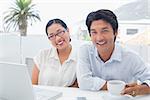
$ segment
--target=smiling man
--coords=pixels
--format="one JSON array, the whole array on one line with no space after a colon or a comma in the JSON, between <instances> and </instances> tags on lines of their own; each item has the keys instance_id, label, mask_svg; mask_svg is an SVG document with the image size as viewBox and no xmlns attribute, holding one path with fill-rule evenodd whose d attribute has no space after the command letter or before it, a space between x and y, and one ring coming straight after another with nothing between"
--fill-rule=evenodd
<instances>
[{"instance_id":1,"label":"smiling man","mask_svg":"<svg viewBox=\"0 0 150 100\"><path fill-rule=\"evenodd\" d=\"M138 55L137 55L125 48L122 48L119 44L115 43L116 37L118 33L118 23L116 15L111 11L106 9L102 9L91 13L87 16L86 23L93 44L86 44L82 45L80 49L77 67L77 75L79 87L82 89L93 90L107 90L107 81L112 80L121 80L127 83L127 87L123 90L121 94L128 94L134 96L139 95L146 94L150 93L150 87L149 89L150 83L150 71ZM141 85L136 83L138 80L141 81Z\"/></svg>"}]
</instances>

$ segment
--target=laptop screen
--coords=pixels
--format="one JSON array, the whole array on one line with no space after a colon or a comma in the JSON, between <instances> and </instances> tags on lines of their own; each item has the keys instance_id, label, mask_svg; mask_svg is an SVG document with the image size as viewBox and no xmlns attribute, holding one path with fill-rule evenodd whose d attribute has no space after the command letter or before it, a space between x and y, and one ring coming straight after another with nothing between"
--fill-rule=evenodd
<instances>
[{"instance_id":1,"label":"laptop screen","mask_svg":"<svg viewBox=\"0 0 150 100\"><path fill-rule=\"evenodd\" d=\"M34 97L32 87L31 81L28 73L27 67L24 65L18 64L6 63L0 62L0 81L1 79L0 84L0 97L5 99L8 100L34 100Z\"/></svg>"},{"instance_id":2,"label":"laptop screen","mask_svg":"<svg viewBox=\"0 0 150 100\"><path fill-rule=\"evenodd\" d=\"M14 64L10 63L0 62L0 100L2 99L3 100L38 100L36 99L41 100L39 97L43 97L46 99L41 99L44 100L55 100L52 98L56 98L55 99L62 96L62 93L60 92L48 90L40 89L41 88L35 89L34 87L34 90L31 81L31 79L28 72L26 65L18 64Z\"/></svg>"}]
</instances>

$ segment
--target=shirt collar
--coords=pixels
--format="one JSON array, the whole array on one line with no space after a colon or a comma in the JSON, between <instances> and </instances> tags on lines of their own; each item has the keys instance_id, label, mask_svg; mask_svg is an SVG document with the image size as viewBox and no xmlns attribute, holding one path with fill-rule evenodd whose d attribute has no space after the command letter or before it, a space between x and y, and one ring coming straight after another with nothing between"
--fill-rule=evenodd
<instances>
[{"instance_id":1,"label":"shirt collar","mask_svg":"<svg viewBox=\"0 0 150 100\"><path fill-rule=\"evenodd\" d=\"M117 61L121 61L122 60L121 56L122 56L121 50L121 46L120 46L116 44L115 43L115 47L111 57L108 61L108 62ZM100 59L98 52L95 46L94 45L94 50L96 58Z\"/></svg>"},{"instance_id":2,"label":"shirt collar","mask_svg":"<svg viewBox=\"0 0 150 100\"><path fill-rule=\"evenodd\" d=\"M116 44L115 43L115 47L114 50L110 59L110 61L114 61L112 60L117 61L121 61L122 59L121 55L122 56L121 46L120 46Z\"/></svg>"},{"instance_id":3,"label":"shirt collar","mask_svg":"<svg viewBox=\"0 0 150 100\"><path fill-rule=\"evenodd\" d=\"M96 47L94 45L93 49L94 47L94 51L96 58L100 58L99 55L99 54Z\"/></svg>"},{"instance_id":4,"label":"shirt collar","mask_svg":"<svg viewBox=\"0 0 150 100\"><path fill-rule=\"evenodd\" d=\"M68 59L66 60L69 61L71 60L76 61L77 59L77 51L75 47L73 46L72 45L72 50L71 51ZM58 53L56 48L52 46L52 51L50 57L54 58L59 60Z\"/></svg>"},{"instance_id":5,"label":"shirt collar","mask_svg":"<svg viewBox=\"0 0 150 100\"><path fill-rule=\"evenodd\" d=\"M52 50L51 53L50 57L57 59L59 59L58 56L57 49L56 48L52 46L51 49Z\"/></svg>"},{"instance_id":6,"label":"shirt collar","mask_svg":"<svg viewBox=\"0 0 150 100\"><path fill-rule=\"evenodd\" d=\"M69 60L77 61L77 47L74 46L74 45L70 45L72 46L72 49L68 59Z\"/></svg>"}]
</instances>

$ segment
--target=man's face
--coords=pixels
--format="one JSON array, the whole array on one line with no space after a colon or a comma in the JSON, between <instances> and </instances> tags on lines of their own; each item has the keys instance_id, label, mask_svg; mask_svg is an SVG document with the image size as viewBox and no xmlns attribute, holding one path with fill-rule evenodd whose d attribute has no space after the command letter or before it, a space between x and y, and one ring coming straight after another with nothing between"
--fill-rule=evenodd
<instances>
[{"instance_id":1,"label":"man's face","mask_svg":"<svg viewBox=\"0 0 150 100\"><path fill-rule=\"evenodd\" d=\"M95 20L97 21L93 21L91 25L90 30L91 38L93 43L97 48L99 53L102 54L100 53L105 53L112 52L112 51L114 47L114 39L117 34L116 32L115 35L111 25L105 21L103 20Z\"/></svg>"}]
</instances>

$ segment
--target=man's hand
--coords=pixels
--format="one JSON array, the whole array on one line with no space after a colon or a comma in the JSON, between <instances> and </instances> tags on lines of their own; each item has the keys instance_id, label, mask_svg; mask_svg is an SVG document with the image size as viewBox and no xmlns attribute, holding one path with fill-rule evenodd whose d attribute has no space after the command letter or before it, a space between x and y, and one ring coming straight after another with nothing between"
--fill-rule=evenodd
<instances>
[{"instance_id":1,"label":"man's hand","mask_svg":"<svg viewBox=\"0 0 150 100\"><path fill-rule=\"evenodd\" d=\"M123 95L126 94L134 96L139 95L149 94L150 92L150 87L149 87L146 85L139 85L136 83L130 83L132 84L127 84L125 88L122 92L121 94Z\"/></svg>"}]
</instances>

